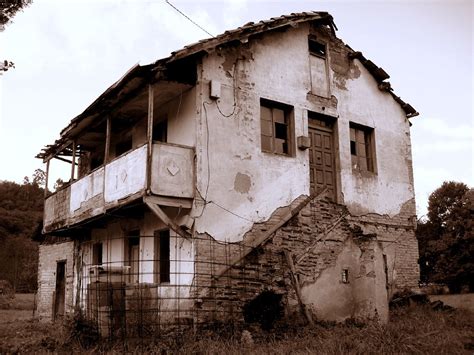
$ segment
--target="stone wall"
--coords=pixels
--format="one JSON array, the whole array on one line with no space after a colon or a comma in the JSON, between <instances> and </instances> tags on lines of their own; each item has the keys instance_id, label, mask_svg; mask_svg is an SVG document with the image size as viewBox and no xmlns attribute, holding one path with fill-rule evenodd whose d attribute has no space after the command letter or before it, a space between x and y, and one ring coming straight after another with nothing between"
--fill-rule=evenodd
<instances>
[{"instance_id":1,"label":"stone wall","mask_svg":"<svg viewBox=\"0 0 474 355\"><path fill-rule=\"evenodd\" d=\"M66 261L66 276L65 299L65 312L69 313L73 311L73 284L74 262L73 257L74 245L74 241L65 241L52 244L43 244L39 246L38 284L37 309L37 315L42 320L51 320L53 316L53 312L56 286L56 274L58 261Z\"/></svg>"}]
</instances>

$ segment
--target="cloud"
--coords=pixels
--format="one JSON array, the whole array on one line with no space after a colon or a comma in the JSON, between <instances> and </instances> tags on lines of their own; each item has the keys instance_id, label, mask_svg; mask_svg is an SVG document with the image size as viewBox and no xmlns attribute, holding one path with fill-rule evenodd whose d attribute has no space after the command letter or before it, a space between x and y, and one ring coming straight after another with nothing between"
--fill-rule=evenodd
<instances>
[{"instance_id":1,"label":"cloud","mask_svg":"<svg viewBox=\"0 0 474 355\"><path fill-rule=\"evenodd\" d=\"M468 140L472 141L473 137L473 128L472 120L470 125L462 123L454 123L458 120L449 119L451 118L444 119L433 117L423 117L418 123L415 119L414 126L415 130L420 131L425 135L427 135L426 138L432 138L429 136L434 136L460 140Z\"/></svg>"}]
</instances>

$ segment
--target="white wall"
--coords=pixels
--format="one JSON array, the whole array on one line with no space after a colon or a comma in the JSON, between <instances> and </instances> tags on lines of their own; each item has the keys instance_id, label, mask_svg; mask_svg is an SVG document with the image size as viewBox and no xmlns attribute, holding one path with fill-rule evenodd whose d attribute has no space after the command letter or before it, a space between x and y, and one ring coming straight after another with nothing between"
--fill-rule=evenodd
<instances>
[{"instance_id":1,"label":"white wall","mask_svg":"<svg viewBox=\"0 0 474 355\"><path fill-rule=\"evenodd\" d=\"M211 53L203 59L200 81L197 93L200 116L197 128L197 193L208 203L196 200L193 214L196 218L196 232L207 233L219 240L239 241L253 223L266 220L276 208L287 205L301 194L309 194L308 152L299 150L293 145L294 156L281 156L262 152L260 144L260 97L294 106L294 136L307 135L307 110L334 115L337 119L334 133L336 141L337 168L341 170L337 179L339 202L347 204L353 214L372 213L395 215L400 211L401 205L414 197L410 173L411 159L409 124L403 111L388 93L380 91L375 80L359 62L352 63L347 78L343 78L330 66L330 101L337 102L337 110L329 104L325 110L317 101L307 99L307 93L311 91L310 72L310 58L307 45L309 25L302 25L282 32L268 33L256 40L249 40L249 51L244 43L236 50L224 50ZM368 178L352 171L350 150L349 121L375 128L377 174ZM209 80L215 80L221 83L221 99L216 101L209 98ZM345 52L340 59L328 51L329 60L350 63ZM234 112L233 102L237 104Z\"/></svg>"}]
</instances>

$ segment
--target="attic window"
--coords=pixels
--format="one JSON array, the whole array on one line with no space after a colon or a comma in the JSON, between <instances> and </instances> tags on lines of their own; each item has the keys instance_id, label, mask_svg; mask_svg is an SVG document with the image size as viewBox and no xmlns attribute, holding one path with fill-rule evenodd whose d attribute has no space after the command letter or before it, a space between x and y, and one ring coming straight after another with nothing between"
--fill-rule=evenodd
<instances>
[{"instance_id":1,"label":"attic window","mask_svg":"<svg viewBox=\"0 0 474 355\"><path fill-rule=\"evenodd\" d=\"M310 38L308 40L308 46L310 54L325 58L326 56L326 45L315 40L316 39Z\"/></svg>"}]
</instances>

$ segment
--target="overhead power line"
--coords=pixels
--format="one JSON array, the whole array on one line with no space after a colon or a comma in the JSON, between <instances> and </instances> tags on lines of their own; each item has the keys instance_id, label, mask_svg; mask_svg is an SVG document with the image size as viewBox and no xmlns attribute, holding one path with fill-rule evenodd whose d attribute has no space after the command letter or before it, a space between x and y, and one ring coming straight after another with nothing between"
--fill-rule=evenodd
<instances>
[{"instance_id":1,"label":"overhead power line","mask_svg":"<svg viewBox=\"0 0 474 355\"><path fill-rule=\"evenodd\" d=\"M169 5L180 14L183 16L192 23L210 36L212 37L216 37L213 35L201 26L194 21L175 6L168 0L165 0L168 5Z\"/></svg>"}]
</instances>

